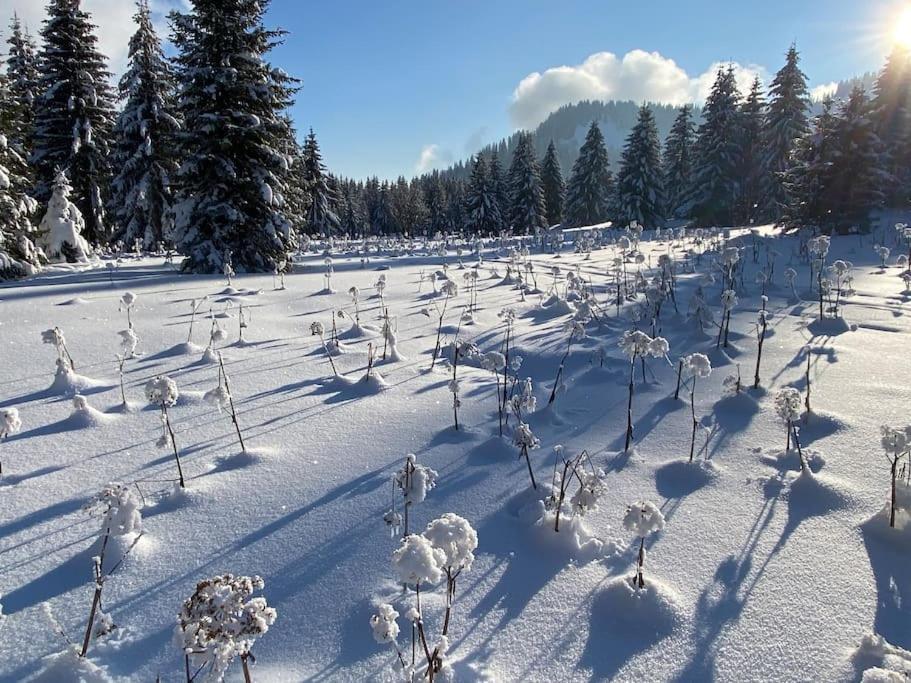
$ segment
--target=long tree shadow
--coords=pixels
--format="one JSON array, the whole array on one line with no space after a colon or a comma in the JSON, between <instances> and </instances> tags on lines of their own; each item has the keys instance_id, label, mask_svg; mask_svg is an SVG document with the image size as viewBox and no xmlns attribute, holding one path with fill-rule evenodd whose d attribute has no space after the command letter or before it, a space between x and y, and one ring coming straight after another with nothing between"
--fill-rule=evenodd
<instances>
[{"instance_id":1,"label":"long tree shadow","mask_svg":"<svg viewBox=\"0 0 911 683\"><path fill-rule=\"evenodd\" d=\"M889 540L883 537L883 533L896 532L887 528L879 529L875 527L875 520L860 528L868 554L873 574L873 580L877 595L873 628L874 632L881 635L892 644L905 649L911 649L911 573L908 568L908 549L901 546L897 540Z\"/></svg>"}]
</instances>

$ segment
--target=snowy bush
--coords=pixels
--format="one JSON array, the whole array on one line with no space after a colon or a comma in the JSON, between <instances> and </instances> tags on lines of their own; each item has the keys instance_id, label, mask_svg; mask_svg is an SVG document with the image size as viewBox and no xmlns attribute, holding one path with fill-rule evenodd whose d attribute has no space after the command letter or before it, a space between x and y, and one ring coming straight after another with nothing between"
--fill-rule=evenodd
<instances>
[{"instance_id":1,"label":"snowy bush","mask_svg":"<svg viewBox=\"0 0 911 683\"><path fill-rule=\"evenodd\" d=\"M606 492L605 472L601 468L595 467L587 451L583 451L573 458L566 458L563 445L556 445L554 449L555 462L552 477L552 494L545 499L545 509L554 511L554 532L560 532L560 519L564 511L566 497L572 485L577 483L577 489L569 499L571 515L584 515L588 512L597 509L598 502Z\"/></svg>"},{"instance_id":2,"label":"snowy bush","mask_svg":"<svg viewBox=\"0 0 911 683\"><path fill-rule=\"evenodd\" d=\"M785 387L776 394L774 402L776 414L786 425L787 439L786 449L790 451L792 433L799 455L802 472L806 469L802 451L799 440L799 432L796 424L800 417L802 400L800 392L796 388L790 387Z\"/></svg>"},{"instance_id":3,"label":"snowy bush","mask_svg":"<svg viewBox=\"0 0 911 683\"><path fill-rule=\"evenodd\" d=\"M640 589L646 587L643 572L646 555L644 545L645 539L650 535L663 529L665 525L665 519L659 508L649 501L638 501L628 506L623 521L624 528L633 533L640 539L640 544L637 561L637 568L633 583Z\"/></svg>"},{"instance_id":4,"label":"snowy bush","mask_svg":"<svg viewBox=\"0 0 911 683\"><path fill-rule=\"evenodd\" d=\"M168 409L176 404L179 394L176 382L168 376L158 376L146 382L145 393L148 403L160 408L163 433L158 443L160 447L171 446L178 471L180 488L185 488L185 483L175 438L169 417Z\"/></svg>"},{"instance_id":5,"label":"snowy bush","mask_svg":"<svg viewBox=\"0 0 911 683\"><path fill-rule=\"evenodd\" d=\"M260 577L236 576L226 574L199 582L193 595L184 602L178 617L177 640L188 660L201 661L206 670L204 680L214 683L222 680L234 658L239 655L245 678L250 681L249 660L253 660L251 652L256 640L266 633L277 617L276 610L268 606L264 597L253 597L253 592L264 589L264 582Z\"/></svg>"},{"instance_id":6,"label":"snowy bush","mask_svg":"<svg viewBox=\"0 0 911 683\"><path fill-rule=\"evenodd\" d=\"M692 424L691 443L689 457L689 461L693 462L696 432L698 427L695 410L695 392L697 379L702 378L707 378L711 375L712 368L710 360L705 354L699 353L691 353L684 358L683 364L689 377L691 378L690 397Z\"/></svg>"},{"instance_id":7,"label":"snowy bush","mask_svg":"<svg viewBox=\"0 0 911 683\"><path fill-rule=\"evenodd\" d=\"M642 377L645 382L645 360L647 356L668 358L669 346L667 340L662 337L651 338L645 333L639 330L626 330L619 342L620 349L630 362L630 369L628 393L627 425L624 451L628 451L633 437L632 412L632 405L634 393L634 377L636 360L640 358L642 365Z\"/></svg>"},{"instance_id":8,"label":"snowy bush","mask_svg":"<svg viewBox=\"0 0 911 683\"><path fill-rule=\"evenodd\" d=\"M337 369L324 337L325 331L323 324L318 321L313 321L310 326L311 335L318 336L332 368L334 376L338 376Z\"/></svg>"},{"instance_id":9,"label":"snowy bush","mask_svg":"<svg viewBox=\"0 0 911 683\"><path fill-rule=\"evenodd\" d=\"M60 171L55 178L52 188L52 194L48 202L47 210L39 226L39 243L48 259L53 260L65 260L69 262L85 262L92 254L92 249L82 234L85 228L85 221L79 209L69 199L72 188L64 171Z\"/></svg>"},{"instance_id":10,"label":"snowy bush","mask_svg":"<svg viewBox=\"0 0 911 683\"><path fill-rule=\"evenodd\" d=\"M20 431L22 424L18 409L16 408L0 409L0 441L4 440L12 434L18 433ZM0 476L2 476L2 460L0 460Z\"/></svg>"},{"instance_id":11,"label":"snowy bush","mask_svg":"<svg viewBox=\"0 0 911 683\"><path fill-rule=\"evenodd\" d=\"M881 444L890 466L890 527L895 527L895 522L897 506L897 490L898 468L902 460L906 460L911 464L911 425L901 428L882 425L881 430Z\"/></svg>"},{"instance_id":12,"label":"snowy bush","mask_svg":"<svg viewBox=\"0 0 911 683\"><path fill-rule=\"evenodd\" d=\"M424 502L429 491L435 487L438 473L431 468L417 463L415 454L408 454L403 467L393 476L393 497L391 510L384 515L384 519L389 527L393 536L397 533L402 521L404 521L404 536L409 535L409 515L411 506ZM396 511L396 489L401 496L403 501L404 520Z\"/></svg>"},{"instance_id":13,"label":"snowy bush","mask_svg":"<svg viewBox=\"0 0 911 683\"><path fill-rule=\"evenodd\" d=\"M520 457L525 458L533 488L537 490L537 487L532 467L530 461L529 450L537 449L540 445L540 441L534 434L528 424L524 422L521 422L515 427L513 435L513 444L520 449Z\"/></svg>"},{"instance_id":14,"label":"snowy bush","mask_svg":"<svg viewBox=\"0 0 911 683\"><path fill-rule=\"evenodd\" d=\"M429 523L423 534L435 548L444 552L444 559L441 564L447 580L446 611L441 635L447 636L457 580L462 571L469 571L474 560L474 552L478 545L477 533L467 520L453 513L447 513Z\"/></svg>"}]
</instances>

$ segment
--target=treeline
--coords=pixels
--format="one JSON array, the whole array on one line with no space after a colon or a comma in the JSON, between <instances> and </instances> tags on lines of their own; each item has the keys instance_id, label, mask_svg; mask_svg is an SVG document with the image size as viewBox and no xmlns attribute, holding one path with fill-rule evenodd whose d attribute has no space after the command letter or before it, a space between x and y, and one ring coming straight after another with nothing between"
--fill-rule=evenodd
<instances>
[{"instance_id":1,"label":"treeline","mask_svg":"<svg viewBox=\"0 0 911 683\"><path fill-rule=\"evenodd\" d=\"M97 44L96 28L78 0L50 0L38 42L13 18L5 69L0 69L0 278L27 275L49 258L83 259L87 249L173 248L184 256L185 271L219 272L229 260L237 272L282 270L302 235L530 234L552 225L580 226L606 222L655 226L671 219L718 225L771 221L818 225L824 229L864 228L871 209L881 205L908 206L911 169L911 71L907 49L895 47L869 96L857 85L843 101L828 100L812 120L806 79L793 46L766 93L757 80L747 94L739 92L732 68L721 68L702 111L680 107L662 143L653 112L668 116L667 106L642 105L613 173L605 139L593 122L570 170L564 173L558 148L524 131L472 158L466 173L435 172L413 179L353 181L328 173L312 129L301 144L288 113L298 82L268 61L268 54L285 36L262 25L267 3L259 0L192 0L189 11L170 14L175 58L166 58L152 24L147 0L138 1L127 70L115 88Z\"/></svg>"}]
</instances>

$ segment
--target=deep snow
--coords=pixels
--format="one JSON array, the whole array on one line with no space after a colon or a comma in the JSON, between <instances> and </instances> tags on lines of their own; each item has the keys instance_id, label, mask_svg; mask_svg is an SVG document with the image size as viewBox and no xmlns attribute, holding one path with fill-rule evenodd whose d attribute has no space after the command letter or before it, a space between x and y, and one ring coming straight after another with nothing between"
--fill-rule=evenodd
<instances>
[{"instance_id":1,"label":"deep snow","mask_svg":"<svg viewBox=\"0 0 911 683\"><path fill-rule=\"evenodd\" d=\"M780 252L769 291L770 325L763 352L762 389L724 398L722 384L739 362L745 387L752 384L759 288L750 250L727 349L716 349L713 329L703 335L683 320L693 291L711 258L679 277L678 314L666 303L659 333L670 341L670 362L649 358L646 385L636 371L633 450L623 453L629 364L617 344L630 319L616 312L606 272L616 252L532 254L541 293L520 303L518 290L504 280L506 263L490 248L478 284L479 309L459 329L483 351L498 350L504 328L497 314L507 304L517 311L513 354L524 357L518 376L533 378L538 410L524 417L542 444L530 453L541 492L531 492L527 468L508 436L498 439L494 376L474 363L459 363L461 431L452 429L451 367L445 358L429 371L437 329L429 273L442 267L439 256L372 256L365 268L358 253L333 253L333 294L325 294L323 255L304 255L280 291L270 276L238 276L227 290L223 278L178 275L160 259L125 260L118 268L62 268L0 290L0 408L18 407L23 429L0 444L0 602L3 606L0 680L51 680L75 662L43 613L44 601L73 642L81 641L92 593L91 570L98 528L81 507L108 482L136 483L145 499L142 541L105 587L103 605L119 628L91 645L88 659L118 681L183 681L183 658L172 638L178 611L199 580L221 573L260 575L278 620L255 646L254 681L401 680L394 651L374 642L369 619L380 603L391 602L402 615L411 603L396 583L391 557L398 544L384 525L394 475L409 453L439 473L436 486L410 512L415 531L448 511L465 518L477 529L478 546L471 569L460 576L450 632L452 662L458 680L851 681L869 667L907 668L911 646L911 544L878 517L888 496L888 467L879 445L879 426L911 423L911 364L907 363L911 304L896 267L880 270L871 237L835 237L829 257L853 260L856 293L843 302L844 323L815 321L819 311L794 239L764 236L744 236L741 245L763 242ZM537 501L547 495L556 443L572 455L585 448L606 474L607 492L583 519L568 520L557 543ZM566 347L570 302L546 300L553 264L565 271L577 265L594 286L604 311L572 349L564 374L565 389L548 408L551 385ZM772 406L776 390L790 384L802 389L809 346L813 412L800 433L811 471L803 474ZM189 489L175 496L172 452L155 446L162 431L157 408L147 405L142 388L159 373L173 377L182 393L171 413ZM642 499L659 505L667 526L646 540L648 591L638 596L629 589L639 543L621 524L628 504ZM209 306L228 338L220 344L250 457L241 457L231 418L202 399L218 382L218 365L203 355L210 336ZM696 465L686 465L692 427L687 390L673 400L678 357L705 352L714 368L696 392ZM137 294L131 314L141 354L125 364L126 396L137 410L122 411L116 357L127 316L117 307L125 290ZM382 347L380 300L373 289L380 268L388 277L383 300L395 322L396 350L364 380L368 343ZM40 332L55 325L64 330L78 378L54 379L54 348L40 343ZM317 319L330 331L334 306L349 314L336 322L343 343L332 358L344 378L335 380L324 348L309 327ZM441 619L445 600L439 588L423 595L425 618L433 630ZM444 350L460 323L465 291L452 300L443 329ZM196 318L192 345L186 344L191 302L209 296ZM350 286L360 287L360 330L353 327ZM642 244L653 266L671 242ZM706 298L718 320L720 284L706 285ZM782 273L796 267L799 301L794 301ZM451 249L449 274L464 291L462 273ZM248 321L244 344L237 344L240 302ZM88 403L74 413L72 389L81 388ZM410 628L400 616L400 646L409 648Z\"/></svg>"}]
</instances>

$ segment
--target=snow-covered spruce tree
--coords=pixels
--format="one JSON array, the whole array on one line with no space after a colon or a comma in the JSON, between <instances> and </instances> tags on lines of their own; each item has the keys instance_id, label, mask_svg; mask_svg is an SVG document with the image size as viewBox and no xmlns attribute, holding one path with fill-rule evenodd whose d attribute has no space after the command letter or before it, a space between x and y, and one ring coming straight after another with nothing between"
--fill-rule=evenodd
<instances>
[{"instance_id":1,"label":"snow-covered spruce tree","mask_svg":"<svg viewBox=\"0 0 911 683\"><path fill-rule=\"evenodd\" d=\"M101 607L101 600L103 588L106 581L120 566L139 540L143 533L140 500L131 486L114 483L105 487L83 507L90 515L100 517L101 523L100 549L97 555L93 557L93 569L94 591L88 620L79 657L85 657L92 638L106 635L116 628L109 614L104 613ZM107 552L110 548L113 538L128 543L117 546L119 557L113 566L106 570L104 566Z\"/></svg>"},{"instance_id":2,"label":"snow-covered spruce tree","mask_svg":"<svg viewBox=\"0 0 911 683\"><path fill-rule=\"evenodd\" d=\"M737 191L738 127L738 102L740 97L735 78L733 67L719 68L715 80L702 112L703 121L699 128L693 149L694 159L690 185L686 201L691 216L701 224L731 224Z\"/></svg>"},{"instance_id":3,"label":"snow-covered spruce tree","mask_svg":"<svg viewBox=\"0 0 911 683\"><path fill-rule=\"evenodd\" d=\"M221 682L236 655L240 657L245 681L251 682L250 663L255 660L251 651L257 639L266 633L277 617L276 609L268 606L265 597L253 597L254 592L263 590L265 581L258 576L237 576L226 574L199 582L192 596L184 601L177 619L177 638L185 654L188 679L196 664L201 662L199 671L205 671L203 681L209 683Z\"/></svg>"},{"instance_id":4,"label":"snow-covered spruce tree","mask_svg":"<svg viewBox=\"0 0 911 683\"><path fill-rule=\"evenodd\" d=\"M689 455L689 462L693 462L695 445L695 439L698 426L695 410L695 392L697 379L702 378L707 378L711 375L712 368L710 360L705 354L699 353L691 353L684 358L682 362L687 374L691 378L690 393L690 399L692 423L691 443Z\"/></svg>"},{"instance_id":5,"label":"snow-covered spruce tree","mask_svg":"<svg viewBox=\"0 0 911 683\"><path fill-rule=\"evenodd\" d=\"M635 221L644 228L652 228L658 226L662 220L664 209L660 146L657 127L654 117L648 104L643 104L639 109L637 122L628 136L623 150L620 170L617 176L617 218L622 225L630 224Z\"/></svg>"},{"instance_id":6,"label":"snow-covered spruce tree","mask_svg":"<svg viewBox=\"0 0 911 683\"><path fill-rule=\"evenodd\" d=\"M500 223L492 234L497 235L508 227L508 219L510 207L510 189L508 177L504 175L499 156L496 152L491 152L489 156L489 160L487 164L487 173L490 189L494 196L500 218Z\"/></svg>"},{"instance_id":7,"label":"snow-covered spruce tree","mask_svg":"<svg viewBox=\"0 0 911 683\"><path fill-rule=\"evenodd\" d=\"M787 445L785 450L790 451L792 434L799 456L801 471L805 471L806 466L799 439L799 430L797 423L800 417L801 401L800 392L794 387L784 387L775 396L774 404L776 415L786 424Z\"/></svg>"},{"instance_id":8,"label":"snow-covered spruce tree","mask_svg":"<svg viewBox=\"0 0 911 683\"><path fill-rule=\"evenodd\" d=\"M26 169L23 159L10 145L6 136L0 131L0 280L19 278L35 273L40 265L44 255L31 240L34 234L30 218L36 207L34 200L25 193L26 179L24 174ZM0 82L0 110L3 106L3 84Z\"/></svg>"},{"instance_id":9,"label":"snow-covered spruce tree","mask_svg":"<svg viewBox=\"0 0 911 683\"><path fill-rule=\"evenodd\" d=\"M566 190L561 167L553 140L551 140L544 156L541 167L541 180L545 203L547 225L552 226L563 222L564 204Z\"/></svg>"},{"instance_id":10,"label":"snow-covered spruce tree","mask_svg":"<svg viewBox=\"0 0 911 683\"><path fill-rule=\"evenodd\" d=\"M125 102L114 127L111 165L115 174L111 182L111 194L108 204L109 215L115 226L115 237L125 245L133 245L138 241L147 251L168 240L166 221L171 202L170 180L176 173L178 166L175 147L175 135L179 129L174 100L175 85L171 67L164 55L159 38L153 27L147 0L138 0L134 20L139 27L129 42L129 66L119 83L119 98Z\"/></svg>"},{"instance_id":11,"label":"snow-covered spruce tree","mask_svg":"<svg viewBox=\"0 0 911 683\"><path fill-rule=\"evenodd\" d=\"M763 160L766 105L761 82L758 76L753 81L750 91L739 107L739 133L740 139L738 143L739 154L737 163L739 184L737 205L735 209L735 218L738 224L751 224L758 218L761 208L760 203L763 199L763 191L766 186Z\"/></svg>"},{"instance_id":12,"label":"snow-covered spruce tree","mask_svg":"<svg viewBox=\"0 0 911 683\"><path fill-rule=\"evenodd\" d=\"M685 105L680 108L666 139L662 158L663 184L665 196L665 212L668 217L684 217L688 210L685 200L691 186L691 178L693 162L693 148L695 133L695 126L693 122L691 105Z\"/></svg>"},{"instance_id":13,"label":"snow-covered spruce tree","mask_svg":"<svg viewBox=\"0 0 911 683\"><path fill-rule=\"evenodd\" d=\"M169 417L168 409L176 404L179 394L176 382L168 376L157 376L146 383L145 392L148 403L159 408L161 412L161 420L163 433L158 442L159 447L171 446L178 471L180 489L185 488L185 482L176 441Z\"/></svg>"},{"instance_id":14,"label":"snow-covered spruce tree","mask_svg":"<svg viewBox=\"0 0 911 683\"><path fill-rule=\"evenodd\" d=\"M9 408L0 410L0 442L6 439L11 435L20 431L22 424L18 409L16 408ZM0 461L0 476L2 476L2 461Z\"/></svg>"},{"instance_id":15,"label":"snow-covered spruce tree","mask_svg":"<svg viewBox=\"0 0 911 683\"><path fill-rule=\"evenodd\" d=\"M600 223L609 219L611 198L613 193L613 180L609 165L608 156L604 138L596 122L593 121L590 127L573 168L567 187L564 221L570 227L590 225Z\"/></svg>"},{"instance_id":16,"label":"snow-covered spruce tree","mask_svg":"<svg viewBox=\"0 0 911 683\"><path fill-rule=\"evenodd\" d=\"M47 258L52 261L63 260L70 262L86 261L94 253L85 235L87 226L82 213L77 205L70 200L73 189L65 172L61 171L54 181L52 194L47 205L47 209L37 231L37 241Z\"/></svg>"},{"instance_id":17,"label":"snow-covered spruce tree","mask_svg":"<svg viewBox=\"0 0 911 683\"><path fill-rule=\"evenodd\" d=\"M645 587L644 568L646 553L644 546L645 539L650 535L662 530L665 525L665 519L660 509L653 503L649 501L638 501L628 506L623 521L624 528L634 533L639 538L640 542L637 558L637 568L633 580L633 585L640 590Z\"/></svg>"},{"instance_id":18,"label":"snow-covered spruce tree","mask_svg":"<svg viewBox=\"0 0 911 683\"><path fill-rule=\"evenodd\" d=\"M911 198L908 184L911 179L911 108L911 51L908 46L896 41L874 86L870 107L875 130L883 145L884 153L884 171L888 174L890 182L886 186L887 199L893 205L906 206Z\"/></svg>"},{"instance_id":19,"label":"snow-covered spruce tree","mask_svg":"<svg viewBox=\"0 0 911 683\"><path fill-rule=\"evenodd\" d=\"M35 197L42 204L47 203L56 189L59 172L65 169L73 185L73 202L85 219L84 236L90 244L106 242L110 234L105 221L105 200L108 190L110 171L108 160L110 135L114 120L113 97L105 57L98 51L94 25L78 0L50 0L41 34L43 41L39 57L40 79L31 162L36 174Z\"/></svg>"},{"instance_id":20,"label":"snow-covered spruce tree","mask_svg":"<svg viewBox=\"0 0 911 683\"><path fill-rule=\"evenodd\" d=\"M651 338L645 333L639 330L629 330L624 332L619 344L621 350L630 362L630 371L628 391L627 425L626 430L624 451L628 451L633 438L632 407L634 392L634 380L636 359L641 359L643 380L645 380L645 359L647 355L658 358L667 358L669 347L667 340L662 337Z\"/></svg>"},{"instance_id":21,"label":"snow-covered spruce tree","mask_svg":"<svg viewBox=\"0 0 911 683\"><path fill-rule=\"evenodd\" d=\"M286 260L293 244L291 226L284 212L284 196L291 162L283 152L288 131L283 114L289 105L293 91L292 79L265 61L266 54L281 40L282 32L264 28L262 21L269 3L262 0L193 0L191 12L171 14L176 49L179 110L184 127L177 136L179 155L184 159L176 177L173 236L176 247L186 256L182 266L184 271L215 273L222 271L225 256L230 250L237 272L273 272L278 263Z\"/></svg>"},{"instance_id":22,"label":"snow-covered spruce tree","mask_svg":"<svg viewBox=\"0 0 911 683\"><path fill-rule=\"evenodd\" d=\"M336 199L333 192L328 183L328 177L315 134L311 128L305 140L301 154L303 167L303 181L307 192L308 204L306 215L306 229L312 235L319 235L325 237L337 234L340 229L340 220L334 209Z\"/></svg>"},{"instance_id":23,"label":"snow-covered spruce tree","mask_svg":"<svg viewBox=\"0 0 911 683\"><path fill-rule=\"evenodd\" d=\"M783 213L787 202L787 195L781 174L788 169L790 156L797 140L806 134L809 128L808 119L809 97L806 77L799 68L799 57L796 45L792 44L786 54L786 63L777 73L770 86L763 147L765 151L763 162L766 185L764 204L765 214L776 220Z\"/></svg>"},{"instance_id":24,"label":"snow-covered spruce tree","mask_svg":"<svg viewBox=\"0 0 911 683\"><path fill-rule=\"evenodd\" d=\"M6 133L12 146L25 160L32 152L36 105L39 95L39 75L37 48L33 38L23 26L18 16L14 14L10 27L7 62L8 85L12 107L10 119L14 122L14 126Z\"/></svg>"},{"instance_id":25,"label":"snow-covered spruce tree","mask_svg":"<svg viewBox=\"0 0 911 683\"><path fill-rule=\"evenodd\" d=\"M510 228L517 234L536 234L547 225L545 201L538 162L535 154L532 134L527 132L519 133L519 139L514 152L508 176L510 206L508 223Z\"/></svg>"},{"instance_id":26,"label":"snow-covered spruce tree","mask_svg":"<svg viewBox=\"0 0 911 683\"><path fill-rule=\"evenodd\" d=\"M484 156L479 154L475 159L465 196L466 230L470 233L478 235L494 234L501 228L504 223L496 193L490 181L486 162Z\"/></svg>"},{"instance_id":27,"label":"snow-covered spruce tree","mask_svg":"<svg viewBox=\"0 0 911 683\"><path fill-rule=\"evenodd\" d=\"M881 429L881 444L890 466L890 527L894 528L897 508L897 490L898 466L903 459L911 461L911 425L899 428L883 425Z\"/></svg>"},{"instance_id":28,"label":"snow-covered spruce tree","mask_svg":"<svg viewBox=\"0 0 911 683\"><path fill-rule=\"evenodd\" d=\"M409 536L410 509L413 505L422 503L426 498L428 492L435 487L438 473L431 468L417 463L415 454L407 454L404 466L393 477L393 492L392 507L384 516L384 520L390 529L393 536L397 534L399 527L403 527L403 537ZM400 495L402 499L403 516L396 511L396 500Z\"/></svg>"}]
</instances>

